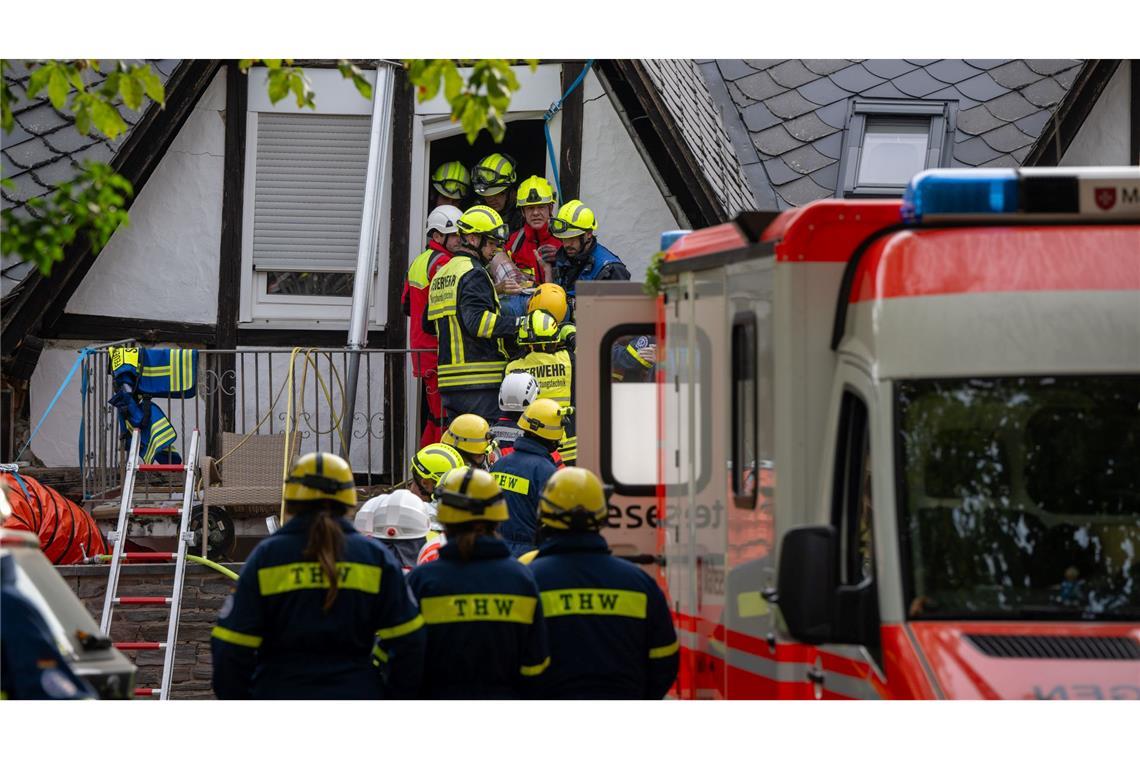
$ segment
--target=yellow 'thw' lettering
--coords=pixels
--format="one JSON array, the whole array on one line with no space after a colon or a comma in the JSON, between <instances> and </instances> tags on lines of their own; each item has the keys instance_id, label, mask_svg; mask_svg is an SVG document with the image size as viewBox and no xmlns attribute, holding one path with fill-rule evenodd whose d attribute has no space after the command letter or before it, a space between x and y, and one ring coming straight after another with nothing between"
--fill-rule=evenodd
<instances>
[{"instance_id":1,"label":"yellow 'thw' lettering","mask_svg":"<svg viewBox=\"0 0 1140 760\"><path fill-rule=\"evenodd\" d=\"M645 619L647 615L647 597L645 593L625 590L590 588L547 590L541 593L544 614L547 618L569 615L609 615Z\"/></svg>"},{"instance_id":2,"label":"yellow 'thw' lettering","mask_svg":"<svg viewBox=\"0 0 1140 760\"><path fill-rule=\"evenodd\" d=\"M509 622L530 624L533 620L537 603L536 598L518 595L465 594L421 598L421 612L426 623L431 624L466 622Z\"/></svg>"},{"instance_id":3,"label":"yellow 'thw' lettering","mask_svg":"<svg viewBox=\"0 0 1140 760\"><path fill-rule=\"evenodd\" d=\"M330 588L330 583L319 563L313 562L301 562L258 569L258 579L260 594L265 596L307 589ZM380 589L381 570L378 566L349 562L336 562L338 588L376 594Z\"/></svg>"}]
</instances>

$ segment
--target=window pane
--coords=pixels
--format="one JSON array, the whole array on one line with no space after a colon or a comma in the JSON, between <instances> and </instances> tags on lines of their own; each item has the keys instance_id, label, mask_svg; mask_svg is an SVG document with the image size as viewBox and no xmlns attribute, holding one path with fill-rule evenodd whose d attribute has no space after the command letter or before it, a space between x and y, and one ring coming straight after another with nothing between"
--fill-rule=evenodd
<instances>
[{"instance_id":1,"label":"window pane","mask_svg":"<svg viewBox=\"0 0 1140 760\"><path fill-rule=\"evenodd\" d=\"M352 297L354 274L343 272L274 272L266 272L267 279L266 294L271 295Z\"/></svg>"},{"instance_id":2,"label":"window pane","mask_svg":"<svg viewBox=\"0 0 1140 760\"><path fill-rule=\"evenodd\" d=\"M624 485L654 485L657 481L657 403L655 377L658 355L655 335L622 335L615 339L610 347L611 392L610 436L611 466L614 479Z\"/></svg>"},{"instance_id":3,"label":"window pane","mask_svg":"<svg viewBox=\"0 0 1140 760\"><path fill-rule=\"evenodd\" d=\"M930 125L928 120L873 119L867 118L857 180L858 185L904 185L916 174L925 168L926 156Z\"/></svg>"},{"instance_id":4,"label":"window pane","mask_svg":"<svg viewBox=\"0 0 1140 760\"><path fill-rule=\"evenodd\" d=\"M758 476L757 467L756 351L756 326L754 314L741 315L747 321L739 321L733 325L732 340L732 455L733 459L732 476L734 496L738 497L737 506L754 508Z\"/></svg>"}]
</instances>

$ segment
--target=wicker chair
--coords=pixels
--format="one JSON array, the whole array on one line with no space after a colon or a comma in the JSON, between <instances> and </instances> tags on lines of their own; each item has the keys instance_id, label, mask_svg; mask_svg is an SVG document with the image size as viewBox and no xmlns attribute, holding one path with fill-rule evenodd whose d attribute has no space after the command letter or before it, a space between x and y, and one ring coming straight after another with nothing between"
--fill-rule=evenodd
<instances>
[{"instance_id":1,"label":"wicker chair","mask_svg":"<svg viewBox=\"0 0 1140 760\"><path fill-rule=\"evenodd\" d=\"M274 513L281 503L282 471L285 448L285 434L254 435L242 442L244 435L223 432L221 444L224 461L220 462L210 457L203 457L203 471L205 479L203 500L207 507L224 507L233 516L249 516ZM296 458L300 442L300 435L293 435L291 460Z\"/></svg>"}]
</instances>

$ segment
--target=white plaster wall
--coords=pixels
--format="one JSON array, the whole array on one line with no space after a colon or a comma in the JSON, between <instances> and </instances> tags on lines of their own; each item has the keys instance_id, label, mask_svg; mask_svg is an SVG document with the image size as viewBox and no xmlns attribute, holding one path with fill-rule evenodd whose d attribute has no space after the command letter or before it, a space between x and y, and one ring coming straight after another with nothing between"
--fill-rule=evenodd
<instances>
[{"instance_id":1,"label":"white plaster wall","mask_svg":"<svg viewBox=\"0 0 1140 760\"><path fill-rule=\"evenodd\" d=\"M205 323L216 322L225 132L223 118L226 88L224 70L216 76L132 206L129 226L118 229L66 306L70 313Z\"/></svg>"},{"instance_id":2,"label":"white plaster wall","mask_svg":"<svg viewBox=\"0 0 1140 760\"><path fill-rule=\"evenodd\" d=\"M643 160L595 74L591 71L584 82L584 116L582 148L581 200L596 213L599 225L598 235L600 242L619 256L629 268L633 281L643 280L650 258L658 249L661 233L678 226Z\"/></svg>"},{"instance_id":3,"label":"white plaster wall","mask_svg":"<svg viewBox=\"0 0 1140 760\"><path fill-rule=\"evenodd\" d=\"M1134 164L1136 157L1129 157L1130 125L1130 62L1126 61L1121 64L1098 100L1060 162L1061 166L1118 166Z\"/></svg>"}]
</instances>

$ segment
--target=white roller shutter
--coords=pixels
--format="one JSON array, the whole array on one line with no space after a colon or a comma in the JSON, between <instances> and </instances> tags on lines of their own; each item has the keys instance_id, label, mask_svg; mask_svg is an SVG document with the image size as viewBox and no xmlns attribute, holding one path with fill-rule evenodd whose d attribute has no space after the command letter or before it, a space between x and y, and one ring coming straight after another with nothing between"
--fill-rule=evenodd
<instances>
[{"instance_id":1,"label":"white roller shutter","mask_svg":"<svg viewBox=\"0 0 1140 760\"><path fill-rule=\"evenodd\" d=\"M313 271L353 271L356 265L368 154L370 117L349 115L288 114L260 113L257 122L257 131L253 231L253 261L256 270Z\"/></svg>"}]
</instances>

